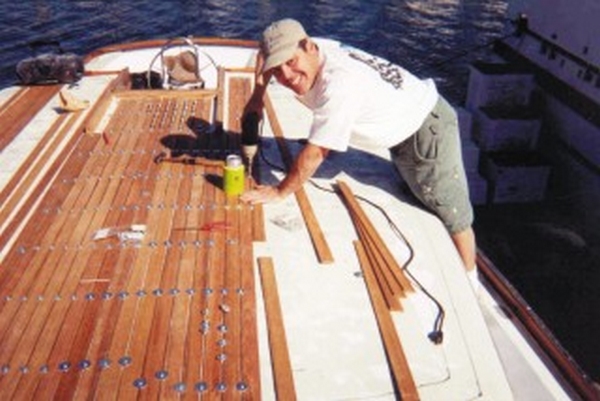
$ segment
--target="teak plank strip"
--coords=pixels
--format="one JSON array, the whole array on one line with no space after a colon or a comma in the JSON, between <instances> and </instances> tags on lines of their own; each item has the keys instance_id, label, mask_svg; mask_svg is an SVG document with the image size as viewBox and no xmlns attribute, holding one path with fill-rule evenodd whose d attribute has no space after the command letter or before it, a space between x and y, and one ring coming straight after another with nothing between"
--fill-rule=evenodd
<instances>
[{"instance_id":1,"label":"teak plank strip","mask_svg":"<svg viewBox=\"0 0 600 401\"><path fill-rule=\"evenodd\" d=\"M121 217L116 225L118 227L147 222L149 211L144 205L144 194L151 194L157 181L152 178L156 166L150 156L141 157L131 156L132 160L138 162L133 165L128 175L137 177L132 183L126 205L137 205L131 217L125 214ZM115 329L124 301L103 302L97 317L95 326L89 336L88 345L85 351L86 359L92 361L99 361L108 357L108 350L115 334ZM138 253L136 247L131 247L109 252L102 263L99 279L108 281L107 293L112 295L110 299L115 300L118 294L125 288L133 273L131 268L134 264ZM75 390L75 399L88 398L90 394L96 394L101 372L92 375L80 375ZM152 148L151 142L143 135L139 135L137 149L148 150ZM153 116L149 113L145 113L142 128L146 133ZM116 150L113 144L109 146ZM108 128L113 128L110 123ZM101 391L108 391L106 388ZM140 105L140 110L144 109Z\"/></svg>"},{"instance_id":2,"label":"teak plank strip","mask_svg":"<svg viewBox=\"0 0 600 401\"><path fill-rule=\"evenodd\" d=\"M304 188L302 188L294 193L299 205L312 241L316 251L319 262L324 264L333 263L334 259L328 244L322 231ZM277 116L269 96L265 93L265 109L275 137L284 161L289 168L292 164L292 158L289 150L285 144L283 132Z\"/></svg>"},{"instance_id":3,"label":"teak plank strip","mask_svg":"<svg viewBox=\"0 0 600 401\"><path fill-rule=\"evenodd\" d=\"M93 254L84 273L80 287L85 288L93 287L91 291L98 299L107 292L111 284L118 288L122 288L123 276L127 276L128 264L120 263L120 258L130 258L135 251L133 246L120 247L116 246ZM99 342L94 340L96 332L103 331L107 323L111 321L107 313L113 312L120 303L105 300L87 303L70 351L70 361L99 361L102 356L95 350ZM116 170L112 173L121 175L118 193L115 197L115 205L140 205L140 180L135 178L138 171L147 171L151 161L149 157L143 157L129 156L127 152L122 157L126 158L126 166L120 171ZM62 399L73 399L76 392L84 390L87 395L91 393L93 375L62 375L55 398ZM145 208L129 208L115 207L109 209L102 227L127 227L140 221L144 221L143 216L146 212ZM144 136L140 135L136 137L135 149L143 148L148 141ZM113 151L126 148L118 142L116 150L112 145L104 144L104 148L108 151ZM144 126L148 124L149 116L143 116ZM127 132L129 128L125 127L118 132ZM113 133L115 126L109 126ZM110 239L102 242L111 241L115 240Z\"/></svg>"},{"instance_id":4,"label":"teak plank strip","mask_svg":"<svg viewBox=\"0 0 600 401\"><path fill-rule=\"evenodd\" d=\"M51 187L53 191L44 195L42 200L30 219L29 226L31 221L35 222L35 229L25 229L20 233L11 233L18 236L14 245L8 251L1 264L8 268L0 268L0 295L3 301L6 295L23 295L27 293L29 283L20 281L23 274L36 268L41 268L41 263L33 263L34 259L42 257L41 255L50 251L43 247L37 252L31 251L44 243L44 238L54 238L58 233L58 225L54 224L55 212L61 206L71 207L69 202L74 202L80 194L76 192L85 190L86 185L76 185L72 177L76 176L84 165L84 158L64 166L54 165L55 172L49 174L54 175L59 168L61 169L59 177ZM81 152L86 153L96 145L97 138L82 136L73 141L75 153ZM59 183L60 179L65 179L67 182ZM65 156L71 153L71 150L65 152ZM10 242L10 236L5 239ZM19 249L25 249L24 253Z\"/></svg>"},{"instance_id":5,"label":"teak plank strip","mask_svg":"<svg viewBox=\"0 0 600 401\"><path fill-rule=\"evenodd\" d=\"M40 171L44 171L49 159L55 151L55 146L61 142L72 128L77 118L76 114L70 116L66 123L55 136L51 146L47 146L42 156L37 158L34 166L28 169L26 176L21 178L18 186L9 194L7 194L7 199L0 210L0 221L3 227L0 236L0 249L4 248L17 231L20 224L25 221L33 206L46 189L46 185L50 183L64 161L72 151L74 146L80 138L77 133L71 138L67 146L64 148L38 183L36 187L27 197L24 202L28 189L37 178ZM14 213L17 204L23 202L18 211Z\"/></svg>"},{"instance_id":6,"label":"teak plank strip","mask_svg":"<svg viewBox=\"0 0 600 401\"><path fill-rule=\"evenodd\" d=\"M381 253L388 270L392 273L394 278L404 291L409 292L414 292L412 285L408 279L404 275L401 268L370 221L368 217L357 201L348 185L342 181L338 181L338 187L343 196L346 203L351 211L351 215L356 217L354 220L363 227L366 233L371 239L376 246L377 251Z\"/></svg>"},{"instance_id":7,"label":"teak plank strip","mask_svg":"<svg viewBox=\"0 0 600 401\"><path fill-rule=\"evenodd\" d=\"M195 289L194 284L196 265L196 254L192 238L189 233L196 231L189 228L196 226L198 222L198 208L191 207L185 218L184 225L180 227L175 226L173 231L178 230L180 239L186 243L181 251L179 274L175 286L180 292L176 299L173 309L169 333L169 338L165 356L164 366L170 377L169 383L161 383L159 399L177 399L181 394L176 392L173 383L183 383L189 391L193 390L194 380L187 381L186 360L192 357L188 349L190 342L189 335L196 337L194 342L198 342L198 326L192 326L192 315L200 310L195 308L196 303L194 298L198 298L198 295L185 293L190 289ZM192 176L186 179L190 180L187 192L187 205L193 204L194 200L195 181ZM192 167L186 165L185 170L192 172Z\"/></svg>"},{"instance_id":8,"label":"teak plank strip","mask_svg":"<svg viewBox=\"0 0 600 401\"><path fill-rule=\"evenodd\" d=\"M365 249L365 253L368 258L376 279L379 285L386 304L390 310L396 311L400 311L403 309L399 300L398 299L399 296L404 296L403 289L396 285L395 281L389 277L389 271L384 267L385 263L377 249L377 245L370 236L366 233L364 228L360 224L356 227L359 234L359 238Z\"/></svg>"},{"instance_id":9,"label":"teak plank strip","mask_svg":"<svg viewBox=\"0 0 600 401\"><path fill-rule=\"evenodd\" d=\"M29 86L22 86L17 90L7 99L0 105L0 118L4 112L8 109L14 105L22 96L24 96L31 87Z\"/></svg>"},{"instance_id":10,"label":"teak plank strip","mask_svg":"<svg viewBox=\"0 0 600 401\"><path fill-rule=\"evenodd\" d=\"M148 212L146 223L147 228L145 242L146 246L142 246L138 251L135 258L130 265L131 273L127 280L119 291L123 291L123 294L129 294L122 303L115 324L112 328L113 335L104 346L104 356L114 362L125 356L130 356L130 349L137 325L141 319L138 315L138 309L142 308L144 303L150 297L133 297L139 289L156 288L156 283L147 283L148 270L153 261L161 262L153 247L148 246L148 241L159 241L162 236L163 240L167 236L159 230L170 230L169 223L166 228L159 226L160 216L155 207ZM96 393L99 399L113 399L118 394L122 371L118 368L104 370L94 385L100 391ZM151 205L167 204L168 184L168 178L156 176L154 170L149 173L156 177L149 200ZM147 152L144 157L152 157ZM123 104L123 108L127 109L127 104ZM140 358L139 352L135 357Z\"/></svg>"},{"instance_id":11,"label":"teak plank strip","mask_svg":"<svg viewBox=\"0 0 600 401\"><path fill-rule=\"evenodd\" d=\"M56 366L65 361L71 350L77 333L80 326L85 308L76 304L85 298L85 287L80 286L81 280L95 253L91 247L85 245L80 251L72 252L73 257L70 263L61 260L56 266L67 272L59 292L66 298L71 294L75 294L76 298L72 303L56 303L53 307L43 328L44 335L55 339L53 346L40 349L39 353L47 358L49 366ZM122 180L114 178L101 180L96 186L86 205L91 206L98 205L98 208L91 207L82 212L75 226L68 226L61 232L61 236L70 235L71 239L66 243L88 243L92 235L93 231L104 226L110 208L105 206L119 203L118 195ZM36 389L36 398L45 399L53 397L60 383L60 372L55 370L41 380ZM101 163L104 167L104 177L115 172L122 171L128 160L116 153L108 157L105 163ZM118 145L127 149L136 138L131 136L123 136Z\"/></svg>"},{"instance_id":12,"label":"teak plank strip","mask_svg":"<svg viewBox=\"0 0 600 401\"><path fill-rule=\"evenodd\" d=\"M0 125L3 129L0 135L0 152L8 145L40 110L41 108L45 106L50 99L57 94L63 85L45 85L43 86L35 86L31 87L21 96L16 97L7 107L2 109L2 113L0 113Z\"/></svg>"},{"instance_id":13,"label":"teak plank strip","mask_svg":"<svg viewBox=\"0 0 600 401\"><path fill-rule=\"evenodd\" d=\"M23 265L23 269L15 269L15 266L20 266L19 259L19 252L11 252L11 256L3 264L15 273L8 283L3 283L3 292L12 290L14 294L33 297L42 295L53 296L58 292L47 293L48 285L52 285L56 282L48 283L55 272L56 267L55 262L62 256L61 252L51 250L49 246L56 243L69 244L68 239L58 242L54 241L60 237L62 227L68 219L68 213L60 215L50 223L49 232L53 237L37 244L41 245L39 252L30 252L33 256L28 265ZM5 304L0 315L0 335L3 345L0 349L0 361L6 360L7 356L12 350L15 341L20 341L20 335L27 326L14 325L18 322L23 325L29 317L25 311L30 309L33 304L29 303L22 305L15 302ZM21 235L26 236L30 233L36 233L38 221L30 221ZM79 199L80 193L76 191L74 197ZM52 194L47 194L46 197L52 197ZM10 340L5 336L9 335Z\"/></svg>"},{"instance_id":14,"label":"teak plank strip","mask_svg":"<svg viewBox=\"0 0 600 401\"><path fill-rule=\"evenodd\" d=\"M363 246L359 240L354 242L356 251L365 280L368 291L390 365L391 370L401 399L407 401L419 400L418 392L400 340L390 313L387 308L377 283Z\"/></svg>"},{"instance_id":15,"label":"teak plank strip","mask_svg":"<svg viewBox=\"0 0 600 401\"><path fill-rule=\"evenodd\" d=\"M261 389L259 360L257 319L256 310L257 305L255 293L256 295L254 260L252 243L252 208L244 205L242 209L240 232L240 243L244 245L241 250L240 260L241 258L240 272L241 288L244 294L241 298L241 319L240 323L243 329L241 338L243 354L242 355L242 379L248 386L248 396L243 398L257 400L261 398Z\"/></svg>"},{"instance_id":16,"label":"teak plank strip","mask_svg":"<svg viewBox=\"0 0 600 401\"><path fill-rule=\"evenodd\" d=\"M258 262L267 323L267 327L274 380L275 392L277 399L293 401L297 399L287 341L277 285L274 266L271 258L265 257L259 257Z\"/></svg>"},{"instance_id":17,"label":"teak plank strip","mask_svg":"<svg viewBox=\"0 0 600 401\"><path fill-rule=\"evenodd\" d=\"M107 305L116 305L120 303L99 299L106 293L111 282L111 277L118 276L114 270L119 263L119 258L135 251L132 246L122 247L116 246L105 250L94 252L89 260L78 289L78 293L87 293L94 294L95 298L94 302L86 302L79 312L76 308L76 304L72 306L73 311L68 313L68 320L79 322L71 346L64 352L69 354L69 361L97 361L101 358L96 354L92 359L88 357L92 344L93 335L98 328L103 326L108 317L104 314L107 309L112 309ZM57 391L54 396L57 399L72 399L79 387L79 381L92 375L62 375ZM130 212L117 207L108 211L103 227L126 227L135 222L137 211ZM114 199L130 199L134 193L135 181L127 178L122 178L119 191ZM143 158L129 157L127 169L136 167ZM132 203L125 201L123 205Z\"/></svg>"},{"instance_id":18,"label":"teak plank strip","mask_svg":"<svg viewBox=\"0 0 600 401\"><path fill-rule=\"evenodd\" d=\"M21 208L18 213L11 221L9 226L0 232L0 249L4 248L9 239L14 233L21 222L26 220L28 212L32 209L32 206L45 190L57 170L70 153L79 137L90 120L95 118L101 112L94 107L89 112L68 143L63 149L47 172L38 183L35 190L30 194L28 200ZM38 158L38 162L34 168L29 169L30 173L26 179L20 184L20 194L11 194L13 198L18 199L24 195L24 190L30 186L33 181L37 177L36 172L42 171L47 161L54 152L52 144L47 150L43 156ZM71 130L81 111L71 113L69 121L61 130L53 144L58 144ZM104 90L101 96L102 99L115 88L123 77L120 75L112 81ZM2 215L0 218L0 222L5 221L6 216ZM12 206L6 210L12 210ZM0 213L4 213L4 209ZM8 233L8 239L6 233Z\"/></svg>"},{"instance_id":19,"label":"teak plank strip","mask_svg":"<svg viewBox=\"0 0 600 401\"><path fill-rule=\"evenodd\" d=\"M20 339L19 346L14 355L18 358L23 358L33 351L32 358L36 365L47 361L50 366L56 366L64 360L66 349L70 348L72 335L76 332L75 328L79 323L79 319L70 322L65 320L66 313L73 304L68 302L47 302L37 306L32 314L24 336ZM47 286L39 292L50 298L55 294L60 294L66 299L73 294L77 295L75 291L91 254L90 248L84 247L80 250L73 246L74 250L63 252L55 252L44 261L44 268L36 280L41 283L48 282ZM104 212L91 210L87 211L71 225L60 231L58 236L55 240L59 243L73 245L81 243L82 239L89 238L89 232L104 219ZM118 183L111 181L104 181L97 185L89 201L93 204L112 203ZM54 393L58 381L50 378L58 373L54 371L44 378L36 388L41 398L45 398ZM113 171L119 161L114 161L104 167L109 171ZM38 341L38 335L43 332L46 339L54 339L54 341ZM77 308L70 316L80 313L83 308ZM17 390L22 391L30 386L24 385ZM26 313L23 309L17 317L19 320L21 312ZM65 213L63 219L69 219Z\"/></svg>"},{"instance_id":20,"label":"teak plank strip","mask_svg":"<svg viewBox=\"0 0 600 401\"><path fill-rule=\"evenodd\" d=\"M104 116L113 98L113 93L126 88L126 86L130 84L129 79L129 72L125 69L118 73L116 77L112 80L96 102L94 106L94 111L90 117L86 121L84 128L84 132L88 134L101 134L97 128L98 125Z\"/></svg>"},{"instance_id":21,"label":"teak plank strip","mask_svg":"<svg viewBox=\"0 0 600 401\"><path fill-rule=\"evenodd\" d=\"M167 164L163 163L159 165L160 181L165 181L164 188L164 193L156 192L155 204L164 205L164 208L159 208L151 213L156 215L156 220L153 225L148 224L148 233L156 239L158 246L150 248L151 259L144 261L145 279L143 284L137 288L145 288L150 292L158 290L166 291L160 287L168 261L167 257L169 249L166 244L170 238L176 213L172 205L176 205L181 184L181 180L177 179L178 174L177 169L182 166L178 164ZM131 399L137 396L139 391L132 383L139 378L150 379L143 375L149 371L144 366L151 356L146 353L146 349L152 349L152 343L153 333L156 329L156 324L163 325L160 304L164 301L163 296L146 296L139 301L134 324L130 327L129 349L128 353L135 362L121 374L118 397L124 399ZM176 104L172 104L166 117L166 122L171 122ZM170 132L170 126L168 123L156 134L167 136ZM158 314L158 319L154 320L155 314ZM156 372L160 367L154 366Z\"/></svg>"},{"instance_id":22,"label":"teak plank strip","mask_svg":"<svg viewBox=\"0 0 600 401\"><path fill-rule=\"evenodd\" d=\"M12 206L6 203L7 199L10 197L17 186L23 184L24 178L38 159L49 142L53 139L56 144L56 133L69 114L63 113L55 120L29 155L24 161L4 187L0 193L0 205L2 205L2 210L12 210L14 206ZM5 221L5 216L0 217L0 221ZM15 198L19 198L19 196L15 196Z\"/></svg>"},{"instance_id":23,"label":"teak plank strip","mask_svg":"<svg viewBox=\"0 0 600 401\"><path fill-rule=\"evenodd\" d=\"M179 376L178 368L172 366L173 370L167 370L165 356L170 338L177 337L182 333L178 330L181 326L180 322L175 325L172 319L178 317L173 315L173 310L175 309L176 297L168 292L176 287L178 274L181 267L180 262L181 248L178 244L182 238L181 232L174 229L185 225L185 208L177 207L173 214L172 223L173 231L167 238L171 245L167 247L161 273L160 282L157 288L161 289L165 293L156 301L151 319L151 325L148 337L143 369L141 377L152 378L158 371L163 370L169 373L169 383L175 377ZM183 172L183 164L170 165L170 171L178 182L177 202L182 201L184 205L189 198L189 180L179 178ZM144 391L139 393L138 400L148 400L157 399L163 386L161 382L154 380L148 380L148 384Z\"/></svg>"}]
</instances>

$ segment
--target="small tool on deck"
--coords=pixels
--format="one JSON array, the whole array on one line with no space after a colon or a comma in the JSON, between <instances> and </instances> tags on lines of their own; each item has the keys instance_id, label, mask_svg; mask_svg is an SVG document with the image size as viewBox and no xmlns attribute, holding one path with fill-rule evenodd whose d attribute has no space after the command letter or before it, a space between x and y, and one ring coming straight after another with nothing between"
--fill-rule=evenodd
<instances>
[{"instance_id":1,"label":"small tool on deck","mask_svg":"<svg viewBox=\"0 0 600 401\"><path fill-rule=\"evenodd\" d=\"M244 115L242 119L242 133L241 138L242 148L242 152L248 167L248 175L252 177L252 167L254 162L254 158L258 150L259 136L259 128L260 118L259 114L255 112L251 112Z\"/></svg>"}]
</instances>

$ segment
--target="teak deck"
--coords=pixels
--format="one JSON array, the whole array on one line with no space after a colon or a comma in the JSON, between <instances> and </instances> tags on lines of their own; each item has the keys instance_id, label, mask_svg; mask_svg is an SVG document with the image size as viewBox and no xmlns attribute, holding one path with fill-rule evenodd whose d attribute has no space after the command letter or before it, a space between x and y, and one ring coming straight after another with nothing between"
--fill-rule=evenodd
<instances>
[{"instance_id":1,"label":"teak deck","mask_svg":"<svg viewBox=\"0 0 600 401\"><path fill-rule=\"evenodd\" d=\"M227 91L164 92L160 91L116 92L112 96L117 104L101 135L79 132L70 153L27 223L7 251L0 268L0 399L91 399L174 398L192 394L227 399L260 399L260 389L252 241L261 237L262 216L259 209L225 196L222 190L222 159L239 146L239 115L251 88L251 76L231 77Z\"/></svg>"}]
</instances>

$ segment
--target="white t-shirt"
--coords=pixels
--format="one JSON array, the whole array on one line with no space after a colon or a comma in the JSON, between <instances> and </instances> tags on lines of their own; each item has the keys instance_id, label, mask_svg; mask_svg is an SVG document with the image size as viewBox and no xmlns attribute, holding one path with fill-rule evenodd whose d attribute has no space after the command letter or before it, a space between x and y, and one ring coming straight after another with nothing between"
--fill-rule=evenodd
<instances>
[{"instance_id":1,"label":"white t-shirt","mask_svg":"<svg viewBox=\"0 0 600 401\"><path fill-rule=\"evenodd\" d=\"M365 149L376 147L390 148L415 133L438 100L438 92L432 79L421 80L402 68L387 61L350 47L340 47L338 43L316 41L319 46L322 67L314 86L309 92L298 99L314 112L309 138L310 143L336 151L346 151L349 146Z\"/></svg>"}]
</instances>

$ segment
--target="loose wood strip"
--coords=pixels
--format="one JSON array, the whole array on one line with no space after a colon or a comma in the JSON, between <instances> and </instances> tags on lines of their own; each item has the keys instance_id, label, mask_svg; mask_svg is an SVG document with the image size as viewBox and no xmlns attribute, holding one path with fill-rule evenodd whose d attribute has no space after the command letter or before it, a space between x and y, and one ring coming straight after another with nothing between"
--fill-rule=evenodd
<instances>
[{"instance_id":1,"label":"loose wood strip","mask_svg":"<svg viewBox=\"0 0 600 401\"><path fill-rule=\"evenodd\" d=\"M355 220L363 227L366 233L376 245L376 249L380 252L385 261L385 265L393 275L398 284L407 292L413 292L414 290L409 280L402 274L402 270L380 236L377 232L357 201L348 185L341 181L338 181L338 187L342 194L353 216L357 216Z\"/></svg>"},{"instance_id":2,"label":"loose wood strip","mask_svg":"<svg viewBox=\"0 0 600 401\"><path fill-rule=\"evenodd\" d=\"M258 262L267 323L267 327L274 379L275 391L277 399L282 400L297 400L296 394L284 325L282 312L279 297L273 262L271 258L265 257L259 257Z\"/></svg>"},{"instance_id":3,"label":"loose wood strip","mask_svg":"<svg viewBox=\"0 0 600 401\"><path fill-rule=\"evenodd\" d=\"M302 187L295 194L316 252L319 261L324 264L333 263L334 259L328 244L318 222L306 193ZM265 93L265 109L281 153L285 163L288 168L292 165L292 158L288 148L285 144L283 132L269 96Z\"/></svg>"},{"instance_id":4,"label":"loose wood strip","mask_svg":"<svg viewBox=\"0 0 600 401\"><path fill-rule=\"evenodd\" d=\"M400 311L403 309L398 298L400 295L404 296L404 291L399 286L395 285L395 281L385 274L389 273L384 266L385 262L382 258L380 252L377 251L377 246L365 232L364 226L358 225L357 230L359 233L359 238L363 244L365 249L365 253L373 270L376 279L379 285L386 304L391 311Z\"/></svg>"},{"instance_id":5,"label":"loose wood strip","mask_svg":"<svg viewBox=\"0 0 600 401\"><path fill-rule=\"evenodd\" d=\"M363 246L360 241L354 241L355 248L365 280L371 302L382 338L385 349L400 397L404 401L408 401L419 400L418 392L400 340L393 321L382 296Z\"/></svg>"}]
</instances>

